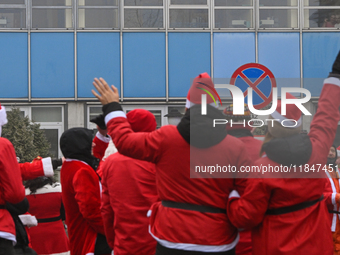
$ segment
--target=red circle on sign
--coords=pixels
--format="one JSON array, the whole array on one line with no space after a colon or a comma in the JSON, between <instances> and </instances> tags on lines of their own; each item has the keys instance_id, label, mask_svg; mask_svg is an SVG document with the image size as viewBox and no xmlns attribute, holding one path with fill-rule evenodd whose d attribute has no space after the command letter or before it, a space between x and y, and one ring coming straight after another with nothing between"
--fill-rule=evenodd
<instances>
[{"instance_id":1,"label":"red circle on sign","mask_svg":"<svg viewBox=\"0 0 340 255\"><path fill-rule=\"evenodd\" d=\"M275 78L271 71L266 67L263 65L256 63L249 63L239 67L233 74L231 78L230 83L231 85L235 85L235 82L238 77L241 77L247 84L248 86L252 88L254 92L258 94L258 95L263 101L263 102L257 105L253 105L258 109L260 109L268 105L272 100L272 88L277 87ZM271 89L268 98L257 88L257 86L263 79L267 77L267 75L270 79L271 83ZM260 70L264 73L260 75L254 83L250 81L248 77L243 74L243 71L248 69L251 68L255 68ZM248 91L247 90L243 93L245 98L246 95L247 96ZM254 78L256 77L252 77L250 78Z\"/></svg>"}]
</instances>

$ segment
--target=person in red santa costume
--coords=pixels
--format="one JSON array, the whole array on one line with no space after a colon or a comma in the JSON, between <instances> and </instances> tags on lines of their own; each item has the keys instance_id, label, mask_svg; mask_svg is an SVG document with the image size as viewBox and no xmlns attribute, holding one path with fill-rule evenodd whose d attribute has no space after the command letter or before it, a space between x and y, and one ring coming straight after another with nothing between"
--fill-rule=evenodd
<instances>
[{"instance_id":1,"label":"person in red santa costume","mask_svg":"<svg viewBox=\"0 0 340 255\"><path fill-rule=\"evenodd\" d=\"M327 159L327 169L326 173L329 181L326 182L326 186L324 194L326 203L327 204L331 222L331 229L333 237L334 251L334 255L340 255L340 220L338 216L339 215L340 197L340 189L339 172L336 164L337 156L337 151L336 146L332 145L329 152Z\"/></svg>"},{"instance_id":2,"label":"person in red santa costume","mask_svg":"<svg viewBox=\"0 0 340 255\"><path fill-rule=\"evenodd\" d=\"M253 228L252 232L253 246L253 254L269 255L273 254L282 255L308 254L313 255L333 255L333 249L332 234L330 230L331 226L324 196L327 169L322 168L326 163L329 150L334 140L339 119L340 93L340 51L329 76L325 81L318 103L318 109L312 121L309 134L299 134L301 129L301 112L295 105L289 104L287 108L287 114L283 116L281 110L281 106L279 102L276 111L271 114L270 118L274 119L273 123L268 125L268 131L262 149L264 153L263 157L255 162L256 166L278 167L283 166L287 167L297 165L297 172L277 173L271 172L261 173L249 182L244 194L240 198L232 197L228 203L228 215L233 225L239 228ZM284 121L291 127L283 127L280 122ZM287 98L295 98L291 95L287 94ZM304 168L301 173L299 165ZM318 171L313 170L321 166Z\"/></svg>"},{"instance_id":3,"label":"person in red santa costume","mask_svg":"<svg viewBox=\"0 0 340 255\"><path fill-rule=\"evenodd\" d=\"M238 169L242 166L250 164L244 144L237 138L227 135L226 126L220 125L213 127L213 119L223 119L223 114L217 109L209 94L213 93L217 96L212 80L206 72L195 78L189 92L190 97L186 105L187 110L185 115L177 126L171 125L163 126L155 131L148 133L134 133L119 103L119 96L117 88L109 86L103 78L95 79L93 84L99 93L92 91L102 104L108 133L121 154L138 159L145 160L156 164L156 176L157 190L161 201L153 204L150 219L150 233L157 241L156 255L171 254L234 254L236 245L239 239L237 229L231 225L226 213L226 204L229 193L235 188L242 193L246 184L245 179L222 178L211 178L210 173L195 172L195 167L191 162L191 157L197 166L218 163L225 166L231 165ZM207 95L207 115L201 115L201 98Z\"/></svg>"},{"instance_id":4,"label":"person in red santa costume","mask_svg":"<svg viewBox=\"0 0 340 255\"><path fill-rule=\"evenodd\" d=\"M101 167L103 174L102 183L103 187L102 198L102 213L105 231L109 245L114 248L114 255L127 255L131 254L146 255L155 254L156 246L156 242L148 232L149 220L147 213L153 203L159 201L156 186L156 169L155 164L148 162L127 157L117 152L107 158L103 163ZM134 132L151 132L155 130L157 125L154 115L149 111L142 109L135 109L127 113L127 119L131 127Z\"/></svg>"},{"instance_id":5,"label":"person in red santa costume","mask_svg":"<svg viewBox=\"0 0 340 255\"><path fill-rule=\"evenodd\" d=\"M62 191L62 199L64 204L70 244L70 250L72 255L89 255L110 254L111 250L108 246L105 238L104 229L100 208L101 202L101 185L98 176L93 167L95 160L91 153L92 147L92 131L84 128L73 128L64 132L60 139L60 147L65 159L61 169L60 176Z\"/></svg>"},{"instance_id":6,"label":"person in red santa costume","mask_svg":"<svg viewBox=\"0 0 340 255\"><path fill-rule=\"evenodd\" d=\"M251 131L254 129L249 125L253 125L253 122L248 123L252 118L251 113L247 105L248 104L244 104L244 115L233 115L233 104L229 104L224 110L223 113L225 116L226 120L228 120L227 127L228 134L238 138L245 144L249 158L253 162L260 158L260 152L262 145L262 141L255 139ZM251 230L244 230L240 232L240 239L236 247L236 255L252 255Z\"/></svg>"},{"instance_id":7,"label":"person in red santa costume","mask_svg":"<svg viewBox=\"0 0 340 255\"><path fill-rule=\"evenodd\" d=\"M36 217L38 225L35 227L28 228L28 232L30 236L30 242L33 248L38 254L51 255L69 255L69 243L62 220L65 220L65 214L64 207L62 202L61 185L53 180L53 178L43 176L45 177L39 177L25 182L26 192L26 196L30 205L29 212L32 215Z\"/></svg>"},{"instance_id":8,"label":"person in red santa costume","mask_svg":"<svg viewBox=\"0 0 340 255\"><path fill-rule=\"evenodd\" d=\"M20 170L16 157L16 155L12 144L6 139L0 137L0 171L1 173L0 184L1 188L0 193L0 255L15 255L13 246L16 242L16 234L15 225L13 219L11 215L5 206L6 203L10 203L16 205L24 202L25 198L25 192L21 177ZM7 120L6 111L4 107L0 105L0 135L1 137L1 132L2 126L6 124Z\"/></svg>"}]
</instances>

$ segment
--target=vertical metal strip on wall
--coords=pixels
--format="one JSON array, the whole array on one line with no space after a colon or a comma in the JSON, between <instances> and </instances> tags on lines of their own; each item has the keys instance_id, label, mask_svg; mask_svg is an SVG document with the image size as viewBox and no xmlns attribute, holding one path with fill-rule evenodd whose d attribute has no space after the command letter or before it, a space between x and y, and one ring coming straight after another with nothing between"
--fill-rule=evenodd
<instances>
[{"instance_id":1,"label":"vertical metal strip on wall","mask_svg":"<svg viewBox=\"0 0 340 255\"><path fill-rule=\"evenodd\" d=\"M163 0L163 10L164 12L163 23L165 27L165 68L166 68L165 72L165 76L166 80L165 79L166 85L166 102L170 101L169 100L169 55L169 46L168 39L169 41L168 30L168 16L171 16L169 15L168 14L168 2L167 0Z\"/></svg>"},{"instance_id":2,"label":"vertical metal strip on wall","mask_svg":"<svg viewBox=\"0 0 340 255\"><path fill-rule=\"evenodd\" d=\"M31 81L31 31L30 26L31 28L31 19L29 10L30 8L30 2L29 0L25 0L26 6L26 26L28 30L27 34L27 38L28 48L27 47L28 53L28 75L28 101L31 102L32 95L31 90L32 90Z\"/></svg>"},{"instance_id":3,"label":"vertical metal strip on wall","mask_svg":"<svg viewBox=\"0 0 340 255\"><path fill-rule=\"evenodd\" d=\"M77 92L78 94L77 85L78 87L77 76L77 38L77 23L78 25L77 5L78 1L73 1L73 5L74 9L73 13L74 17L73 21L74 33L74 85L75 101L78 101L78 97Z\"/></svg>"},{"instance_id":4,"label":"vertical metal strip on wall","mask_svg":"<svg viewBox=\"0 0 340 255\"><path fill-rule=\"evenodd\" d=\"M124 0L120 0L119 4L120 16L120 25L119 23L120 29L120 75L121 77L120 82L120 97L122 102L124 101L123 84L124 80L123 73L123 31L122 33L124 22L124 11L123 4Z\"/></svg>"},{"instance_id":5,"label":"vertical metal strip on wall","mask_svg":"<svg viewBox=\"0 0 340 255\"><path fill-rule=\"evenodd\" d=\"M302 26L304 23L304 11L302 7L301 5L300 7L300 1L298 1L299 15L299 31L300 55L300 87L303 88L303 41Z\"/></svg>"}]
</instances>

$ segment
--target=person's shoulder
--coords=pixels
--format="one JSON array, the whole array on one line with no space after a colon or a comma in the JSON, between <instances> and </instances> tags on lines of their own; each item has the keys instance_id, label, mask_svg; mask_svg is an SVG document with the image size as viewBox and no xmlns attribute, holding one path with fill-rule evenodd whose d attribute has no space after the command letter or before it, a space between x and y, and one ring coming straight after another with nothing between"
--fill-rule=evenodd
<instances>
[{"instance_id":1,"label":"person's shoulder","mask_svg":"<svg viewBox=\"0 0 340 255\"><path fill-rule=\"evenodd\" d=\"M0 137L0 144L1 144L0 148L5 146L9 147L13 147L12 143L6 138Z\"/></svg>"}]
</instances>

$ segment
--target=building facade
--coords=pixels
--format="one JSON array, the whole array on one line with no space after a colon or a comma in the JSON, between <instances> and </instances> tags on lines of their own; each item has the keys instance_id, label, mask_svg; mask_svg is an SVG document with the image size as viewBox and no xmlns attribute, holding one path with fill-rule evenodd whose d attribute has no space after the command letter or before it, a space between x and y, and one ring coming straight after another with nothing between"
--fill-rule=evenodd
<instances>
[{"instance_id":1,"label":"building facade","mask_svg":"<svg viewBox=\"0 0 340 255\"><path fill-rule=\"evenodd\" d=\"M269 68L275 77L278 87L304 87L312 93L312 100L305 106L314 114L324 79L327 75L340 47L340 0L281 0L277 1L263 0L0 0L0 44L1 48L0 75L0 102L9 108L18 107L33 121L40 123L52 145L51 152L56 156L62 156L57 141L64 130L74 127L96 128L88 121L101 112L101 107L91 93L93 77L102 77L119 89L124 109L128 111L137 107L151 110L155 115L159 126L167 124L166 114L174 107L183 110L186 95L192 79L202 72L208 72L217 84L228 84L233 73L240 66L247 63L259 63ZM304 116L303 129L308 130L311 117ZM223 102L229 102L231 98L225 97Z\"/></svg>"}]
</instances>

